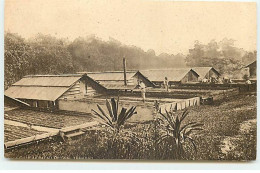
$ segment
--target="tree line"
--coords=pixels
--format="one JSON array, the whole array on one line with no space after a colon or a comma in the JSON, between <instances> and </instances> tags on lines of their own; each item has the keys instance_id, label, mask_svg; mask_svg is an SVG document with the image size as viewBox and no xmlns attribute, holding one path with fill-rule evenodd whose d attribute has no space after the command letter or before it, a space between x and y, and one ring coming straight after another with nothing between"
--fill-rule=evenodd
<instances>
[{"instance_id":1,"label":"tree line","mask_svg":"<svg viewBox=\"0 0 260 173\"><path fill-rule=\"evenodd\" d=\"M236 47L235 44L235 40L231 39L224 38L224 39L218 42L214 40L212 40L207 44L203 44L198 41L195 41L194 46L195 47L191 49L190 48L189 53L186 57L187 66L211 66L218 70L223 76L226 76L232 78L242 78L241 69L247 65L255 60L256 60L257 52L255 51L245 51L244 49Z\"/></svg>"},{"instance_id":2,"label":"tree line","mask_svg":"<svg viewBox=\"0 0 260 173\"><path fill-rule=\"evenodd\" d=\"M196 41L192 50L191 48L186 56L180 53L175 55L171 54L163 53L156 55L154 50L145 51L138 47L125 45L111 37L108 41L104 41L94 36L80 37L72 41L65 39L58 38L49 35L39 34L34 37L27 39L25 39L15 33L5 32L4 41L5 51L4 49L5 76L4 83L5 89L15 82L19 80L25 75L46 74L58 74L75 73L81 71L105 71L122 70L122 60L124 56L127 61L127 70L163 68L174 68L194 66L214 66L222 73L232 72L236 69L238 69L246 63L256 59L256 51L252 52L248 52L234 46L234 41L230 39L225 39L221 42L212 41L205 45Z\"/></svg>"}]
</instances>

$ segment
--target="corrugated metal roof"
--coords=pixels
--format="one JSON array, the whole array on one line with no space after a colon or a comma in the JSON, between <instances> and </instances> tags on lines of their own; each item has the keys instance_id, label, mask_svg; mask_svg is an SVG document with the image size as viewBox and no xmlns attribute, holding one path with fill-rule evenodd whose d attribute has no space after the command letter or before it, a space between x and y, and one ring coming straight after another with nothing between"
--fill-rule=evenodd
<instances>
[{"instance_id":1,"label":"corrugated metal roof","mask_svg":"<svg viewBox=\"0 0 260 173\"><path fill-rule=\"evenodd\" d=\"M92 79L96 81L103 86L108 89L118 89L125 88L125 85L123 88L124 80L124 72L122 71L107 71L103 72L78 72L78 74L85 74L91 78ZM126 78L128 82L134 75L138 74L146 78L146 82L150 83L149 86L154 86L154 84L141 73L137 70L126 71ZM127 86L127 88L134 88L134 86L132 86L128 87L129 83ZM118 82L122 82L122 86L121 84L118 84ZM116 83L111 83L114 82Z\"/></svg>"},{"instance_id":2,"label":"corrugated metal roof","mask_svg":"<svg viewBox=\"0 0 260 173\"><path fill-rule=\"evenodd\" d=\"M108 89L117 89L121 90L128 89L133 89L137 86L133 85L128 85L126 86L122 84L112 84L102 83L102 87L103 86Z\"/></svg>"},{"instance_id":3,"label":"corrugated metal roof","mask_svg":"<svg viewBox=\"0 0 260 173\"><path fill-rule=\"evenodd\" d=\"M192 70L189 68L177 68L175 69L159 69L145 70L141 70L140 72L151 81L160 82L165 80L165 77L169 78L168 79L168 81L172 81L177 82L182 80L186 74L190 72Z\"/></svg>"},{"instance_id":4,"label":"corrugated metal roof","mask_svg":"<svg viewBox=\"0 0 260 173\"><path fill-rule=\"evenodd\" d=\"M70 88L68 87L37 87L29 86L31 87L23 86L10 86L5 92L5 94L6 96L20 99L28 99L41 100L45 100L54 101L57 99L65 92Z\"/></svg>"},{"instance_id":5,"label":"corrugated metal roof","mask_svg":"<svg viewBox=\"0 0 260 173\"><path fill-rule=\"evenodd\" d=\"M113 72L80 72L82 73L86 73L87 75L88 76L93 79L97 81L123 81L124 79L124 73L121 71L117 71ZM134 76L137 72L130 71L132 72L126 72L126 79L128 80Z\"/></svg>"},{"instance_id":6,"label":"corrugated metal roof","mask_svg":"<svg viewBox=\"0 0 260 173\"><path fill-rule=\"evenodd\" d=\"M218 73L219 74L213 67L193 67L192 69L202 78L204 78L208 72L212 69Z\"/></svg>"},{"instance_id":7,"label":"corrugated metal roof","mask_svg":"<svg viewBox=\"0 0 260 173\"><path fill-rule=\"evenodd\" d=\"M83 76L78 74L76 75L40 75L30 76L26 76L17 82L12 85L15 86L46 86L55 87L53 86L60 87L67 87L71 86L71 85L82 77Z\"/></svg>"},{"instance_id":8,"label":"corrugated metal roof","mask_svg":"<svg viewBox=\"0 0 260 173\"><path fill-rule=\"evenodd\" d=\"M19 81L15 83L5 91L5 95L6 95L13 98L20 99L24 99L45 100L54 101L57 99L64 93L76 82L81 78L82 78L83 74L70 74L68 75L42 75L26 76Z\"/></svg>"}]
</instances>

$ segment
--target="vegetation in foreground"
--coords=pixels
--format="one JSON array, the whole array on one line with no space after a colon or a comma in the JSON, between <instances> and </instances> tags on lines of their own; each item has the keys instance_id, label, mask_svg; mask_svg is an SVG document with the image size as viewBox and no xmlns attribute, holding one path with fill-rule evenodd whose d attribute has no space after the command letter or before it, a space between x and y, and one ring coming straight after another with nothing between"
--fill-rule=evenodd
<instances>
[{"instance_id":1,"label":"vegetation in foreground","mask_svg":"<svg viewBox=\"0 0 260 173\"><path fill-rule=\"evenodd\" d=\"M188 160L255 160L256 156L256 96L239 95L226 98L221 104L215 103L215 105L202 105L198 107L193 107L190 111L190 115L182 122L185 124L192 122L203 122L203 129L190 136L195 140L197 152L194 151L192 143L185 145L185 151L189 151L184 158L177 158ZM155 139L158 139L154 121L144 123L136 124L125 123L123 130L118 132L121 137L117 138L117 143L112 143L113 131L109 128L103 128L103 130L98 130L88 131L86 135L76 140L65 142L58 140L47 141L43 143L35 144L21 148L14 149L5 153L5 156L10 158L31 159L145 159L166 160L177 159L174 155L173 148L165 145L158 145Z\"/></svg>"}]
</instances>

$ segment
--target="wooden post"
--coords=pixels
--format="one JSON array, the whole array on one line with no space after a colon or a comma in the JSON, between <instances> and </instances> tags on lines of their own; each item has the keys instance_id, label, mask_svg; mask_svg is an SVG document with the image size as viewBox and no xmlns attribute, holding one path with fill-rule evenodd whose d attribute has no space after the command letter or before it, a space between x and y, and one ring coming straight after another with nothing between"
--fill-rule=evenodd
<instances>
[{"instance_id":1,"label":"wooden post","mask_svg":"<svg viewBox=\"0 0 260 173\"><path fill-rule=\"evenodd\" d=\"M123 58L123 63L124 77L124 85L127 86L126 75L126 60L127 59Z\"/></svg>"}]
</instances>

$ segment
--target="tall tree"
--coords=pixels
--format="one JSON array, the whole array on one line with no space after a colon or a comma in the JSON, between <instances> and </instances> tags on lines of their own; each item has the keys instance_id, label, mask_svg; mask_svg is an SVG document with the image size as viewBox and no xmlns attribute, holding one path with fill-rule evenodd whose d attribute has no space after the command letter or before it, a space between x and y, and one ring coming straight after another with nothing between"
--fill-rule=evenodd
<instances>
[{"instance_id":1,"label":"tall tree","mask_svg":"<svg viewBox=\"0 0 260 173\"><path fill-rule=\"evenodd\" d=\"M35 56L34 60L31 62L32 68L31 74L57 74L70 73L74 72L72 61L72 58L69 51L67 49L67 44L66 40L56 38L48 35L39 34L35 37L30 39L28 43L30 44L32 49L33 49Z\"/></svg>"},{"instance_id":2,"label":"tall tree","mask_svg":"<svg viewBox=\"0 0 260 173\"><path fill-rule=\"evenodd\" d=\"M5 45L4 56L4 63L5 65L4 70L5 74L4 85L6 89L9 86L13 83L20 79L25 75L29 73L30 63L31 59L33 55L33 51L30 46L30 45L27 44L23 38L16 34L10 33L5 33L4 41Z\"/></svg>"},{"instance_id":3,"label":"tall tree","mask_svg":"<svg viewBox=\"0 0 260 173\"><path fill-rule=\"evenodd\" d=\"M254 57L251 54L240 48L235 47L235 41L232 39L230 39L225 38L219 42L217 42L214 40L211 41L207 44L201 44L200 42L196 41L195 40L194 47L194 48L189 50L189 54L186 57L186 61L187 65L191 67L198 66L212 66L219 70L221 74L228 75L229 75L242 68L244 63L243 60L248 58L250 59Z\"/></svg>"}]
</instances>

